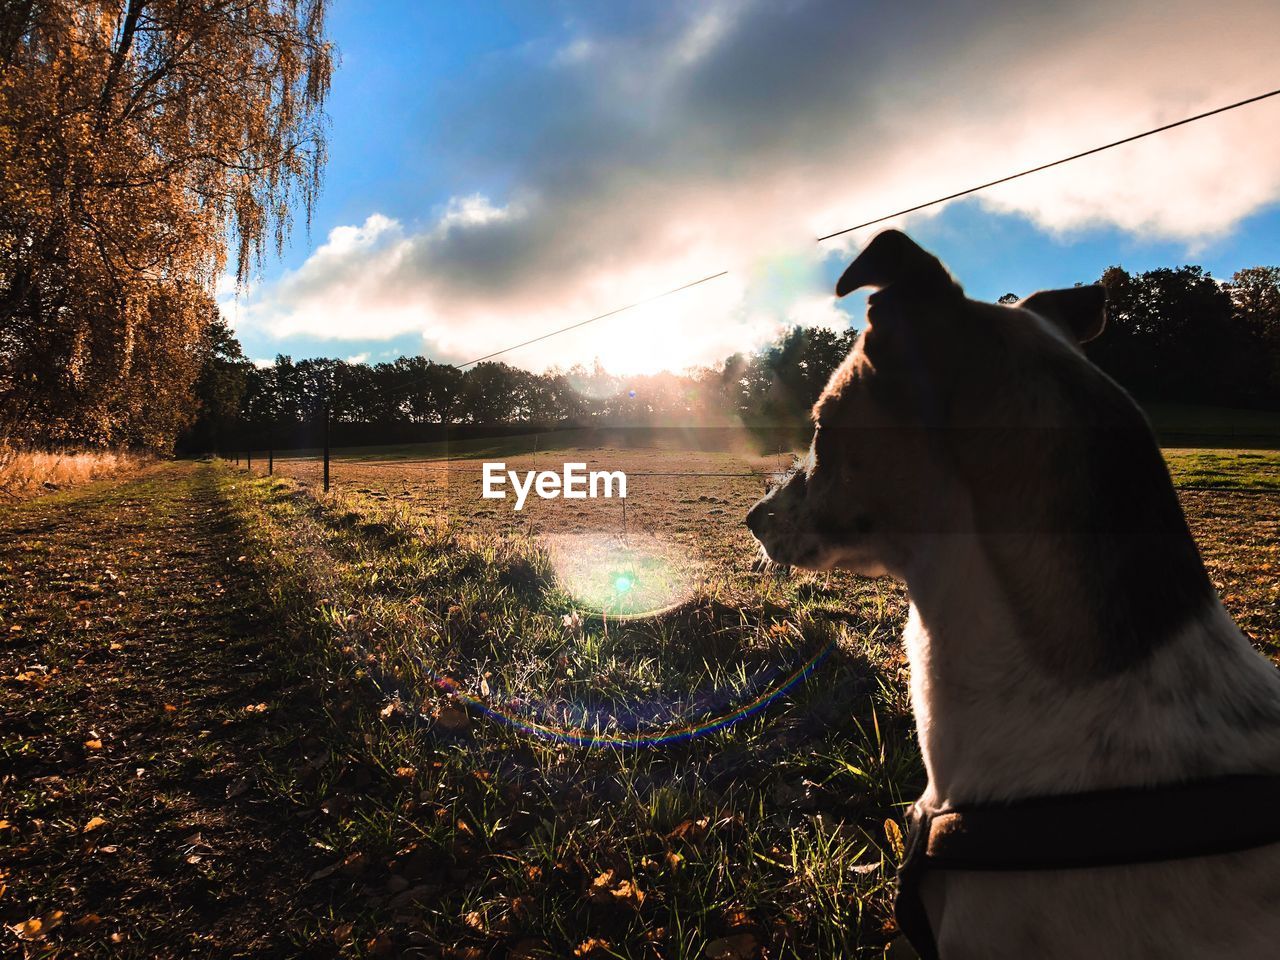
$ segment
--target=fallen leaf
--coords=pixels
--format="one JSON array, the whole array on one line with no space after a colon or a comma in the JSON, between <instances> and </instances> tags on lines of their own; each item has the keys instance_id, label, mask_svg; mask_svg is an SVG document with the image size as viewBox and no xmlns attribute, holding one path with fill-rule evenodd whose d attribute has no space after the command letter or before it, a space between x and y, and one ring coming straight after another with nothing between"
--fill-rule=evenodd
<instances>
[{"instance_id":1,"label":"fallen leaf","mask_svg":"<svg viewBox=\"0 0 1280 960\"><path fill-rule=\"evenodd\" d=\"M416 768L411 766L396 767L395 774L398 778L407 779L411 779L415 777L417 773Z\"/></svg>"},{"instance_id":2,"label":"fallen leaf","mask_svg":"<svg viewBox=\"0 0 1280 960\"><path fill-rule=\"evenodd\" d=\"M668 839L681 839L695 844L704 839L710 829L710 818L704 817L697 820L685 820L675 827L668 835Z\"/></svg>"},{"instance_id":3,"label":"fallen leaf","mask_svg":"<svg viewBox=\"0 0 1280 960\"><path fill-rule=\"evenodd\" d=\"M60 924L64 916L64 911L56 910L50 912L39 918L31 918L9 928L22 940L31 941L40 940L49 932Z\"/></svg>"},{"instance_id":4,"label":"fallen leaf","mask_svg":"<svg viewBox=\"0 0 1280 960\"><path fill-rule=\"evenodd\" d=\"M445 704L438 709L435 716L436 723L445 730L454 731L465 729L470 725L470 717L465 709L455 704Z\"/></svg>"},{"instance_id":5,"label":"fallen leaf","mask_svg":"<svg viewBox=\"0 0 1280 960\"><path fill-rule=\"evenodd\" d=\"M346 856L341 863L341 871L345 874L351 876L358 875L364 872L368 866L368 858L366 854L362 852L355 852Z\"/></svg>"},{"instance_id":6,"label":"fallen leaf","mask_svg":"<svg viewBox=\"0 0 1280 960\"><path fill-rule=\"evenodd\" d=\"M708 943L705 954L708 960L756 960L760 955L760 944L755 934L746 932L714 940Z\"/></svg>"},{"instance_id":7,"label":"fallen leaf","mask_svg":"<svg viewBox=\"0 0 1280 960\"><path fill-rule=\"evenodd\" d=\"M339 870L342 865L341 860L313 872L309 877L309 881L313 882L325 879L333 875Z\"/></svg>"},{"instance_id":8,"label":"fallen leaf","mask_svg":"<svg viewBox=\"0 0 1280 960\"><path fill-rule=\"evenodd\" d=\"M176 712L177 708L174 704L167 703L163 705L164 712L169 713Z\"/></svg>"},{"instance_id":9,"label":"fallen leaf","mask_svg":"<svg viewBox=\"0 0 1280 960\"><path fill-rule=\"evenodd\" d=\"M588 957L597 951L607 951L611 949L611 943L606 940L593 937L581 943L574 951L574 957Z\"/></svg>"},{"instance_id":10,"label":"fallen leaf","mask_svg":"<svg viewBox=\"0 0 1280 960\"><path fill-rule=\"evenodd\" d=\"M84 742L84 746L88 749L93 750L98 750L102 748L102 741L98 739L92 739Z\"/></svg>"},{"instance_id":11,"label":"fallen leaf","mask_svg":"<svg viewBox=\"0 0 1280 960\"><path fill-rule=\"evenodd\" d=\"M32 918L9 927L9 929L16 934L19 939L29 941L36 940L42 938L43 921L38 918Z\"/></svg>"},{"instance_id":12,"label":"fallen leaf","mask_svg":"<svg viewBox=\"0 0 1280 960\"><path fill-rule=\"evenodd\" d=\"M108 821L104 818L100 816L94 816L86 823L82 829L82 833L88 833L98 829L106 825Z\"/></svg>"},{"instance_id":13,"label":"fallen leaf","mask_svg":"<svg viewBox=\"0 0 1280 960\"><path fill-rule=\"evenodd\" d=\"M402 875L396 874L389 876L386 882L386 887L389 892L393 894L399 893L408 889L411 885L410 881Z\"/></svg>"},{"instance_id":14,"label":"fallen leaf","mask_svg":"<svg viewBox=\"0 0 1280 960\"><path fill-rule=\"evenodd\" d=\"M339 946L346 944L350 939L354 926L352 923L343 923L333 929L332 938Z\"/></svg>"},{"instance_id":15,"label":"fallen leaf","mask_svg":"<svg viewBox=\"0 0 1280 960\"><path fill-rule=\"evenodd\" d=\"M438 891L438 887L433 887L426 884L420 884L402 892L391 899L387 906L393 910L413 904L421 903L427 901Z\"/></svg>"},{"instance_id":16,"label":"fallen leaf","mask_svg":"<svg viewBox=\"0 0 1280 960\"><path fill-rule=\"evenodd\" d=\"M890 818L885 820L883 827L886 838L897 862L901 862L904 856L904 844L901 829L895 820Z\"/></svg>"},{"instance_id":17,"label":"fallen leaf","mask_svg":"<svg viewBox=\"0 0 1280 960\"><path fill-rule=\"evenodd\" d=\"M638 907L644 902L644 894L632 880L615 878L614 871L610 869L596 878L587 892L588 899L595 903L621 903Z\"/></svg>"}]
</instances>

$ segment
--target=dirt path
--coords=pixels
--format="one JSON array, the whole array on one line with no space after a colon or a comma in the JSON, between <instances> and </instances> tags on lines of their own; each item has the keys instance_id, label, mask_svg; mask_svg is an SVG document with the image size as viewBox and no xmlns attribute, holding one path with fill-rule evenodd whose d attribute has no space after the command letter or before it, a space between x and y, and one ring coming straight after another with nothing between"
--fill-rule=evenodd
<instances>
[{"instance_id":1,"label":"dirt path","mask_svg":"<svg viewBox=\"0 0 1280 960\"><path fill-rule=\"evenodd\" d=\"M105 482L15 507L0 515L0 917L0 951L17 955L204 956L322 955L312 907L299 900L309 868L298 816L256 786L264 754L279 750L300 718L286 715L269 622L260 607L249 604L256 587L240 555L237 531L208 466L171 463L124 483Z\"/></svg>"}]
</instances>

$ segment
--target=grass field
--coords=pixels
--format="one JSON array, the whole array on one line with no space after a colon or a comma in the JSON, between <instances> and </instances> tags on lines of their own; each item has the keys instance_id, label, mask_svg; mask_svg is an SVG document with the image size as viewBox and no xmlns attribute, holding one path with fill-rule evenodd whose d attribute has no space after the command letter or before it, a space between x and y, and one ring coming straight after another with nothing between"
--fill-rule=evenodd
<instances>
[{"instance_id":1,"label":"grass field","mask_svg":"<svg viewBox=\"0 0 1280 960\"><path fill-rule=\"evenodd\" d=\"M881 956L894 935L890 906L904 807L923 785L899 636L907 600L891 581L756 572L742 517L782 458L662 450L498 451L513 469L554 469L574 458L630 474L625 516L620 500L488 501L479 498L479 462L412 460L403 450L334 461L332 493L320 494L316 462L278 459L271 479L216 463L171 465L131 483L105 482L18 506L0 520L5 654L2 753L22 788L4 791L0 840L10 890L0 904L31 953L71 949L97 956L302 955L306 956L772 958ZM1230 611L1267 654L1280 659L1278 455L1172 450L1169 459L1199 544Z\"/></svg>"},{"instance_id":2,"label":"grass field","mask_svg":"<svg viewBox=\"0 0 1280 960\"><path fill-rule=\"evenodd\" d=\"M15 500L32 498L58 489L141 468L150 461L150 457L122 451L58 451L46 452L14 449L0 444L0 500Z\"/></svg>"}]
</instances>

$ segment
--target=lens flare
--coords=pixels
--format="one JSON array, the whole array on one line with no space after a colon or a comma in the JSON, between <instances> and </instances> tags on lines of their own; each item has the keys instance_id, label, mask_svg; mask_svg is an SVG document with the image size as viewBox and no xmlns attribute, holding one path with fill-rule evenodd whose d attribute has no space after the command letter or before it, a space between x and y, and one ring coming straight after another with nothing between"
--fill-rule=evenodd
<instances>
[{"instance_id":1,"label":"lens flare","mask_svg":"<svg viewBox=\"0 0 1280 960\"><path fill-rule=\"evenodd\" d=\"M521 679L509 690L491 690L487 680L473 685L433 670L426 644L415 655L417 680L381 671L372 655L363 657L373 681L407 702L421 702L423 680L478 713L534 737L576 747L614 749L660 747L724 730L767 709L806 681L837 646L834 638L817 650L793 627L787 651L779 650L777 658L724 676L713 670L718 679L677 689L660 681L633 688L634 699L600 698L591 692L583 699L550 692L562 685L554 677L545 700ZM698 637L710 626L705 607L694 603L701 571L687 549L642 532L628 535L595 533L545 534L538 538L551 562L558 586L569 602L569 613L558 614L567 642L558 667L572 677L586 651L598 653L602 636L621 643L622 655L661 662L663 643L675 643L696 651ZM629 636L642 636L640 647L629 647Z\"/></svg>"},{"instance_id":2,"label":"lens flare","mask_svg":"<svg viewBox=\"0 0 1280 960\"><path fill-rule=\"evenodd\" d=\"M614 619L632 619L650 616L676 608L693 597L700 573L686 553L648 533L637 532L627 535L608 533L583 533L549 534L539 538L552 564L558 586L568 595L576 609L589 616L602 616Z\"/></svg>"},{"instance_id":3,"label":"lens flare","mask_svg":"<svg viewBox=\"0 0 1280 960\"><path fill-rule=\"evenodd\" d=\"M672 723L658 730L612 732L588 729L583 725L556 724L539 717L501 708L472 694L456 682L448 679L440 679L437 685L453 694L456 699L471 706L486 716L539 738L587 748L622 748L627 749L655 747L689 740L730 727L742 720L760 713L771 704L784 697L809 677L836 647L834 639L791 672L770 684L760 684L764 688L749 700L714 717L694 723Z\"/></svg>"}]
</instances>

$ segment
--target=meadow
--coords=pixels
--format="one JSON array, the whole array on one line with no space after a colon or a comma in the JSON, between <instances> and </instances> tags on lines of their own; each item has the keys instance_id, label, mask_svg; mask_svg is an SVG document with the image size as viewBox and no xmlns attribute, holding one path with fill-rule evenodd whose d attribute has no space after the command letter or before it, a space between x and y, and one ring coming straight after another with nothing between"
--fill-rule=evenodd
<instances>
[{"instance_id":1,"label":"meadow","mask_svg":"<svg viewBox=\"0 0 1280 960\"><path fill-rule=\"evenodd\" d=\"M3 800L0 846L11 864L9 908L39 923L12 926L35 955L166 956L243 953L324 956L683 958L876 957L895 954L891 903L906 806L924 785L899 637L908 602L899 584L838 574L807 575L762 567L741 518L788 456L659 448L555 448L520 446L468 450L361 450L333 460L331 492L320 492L320 464L310 457L255 459L253 473L224 461L156 465L132 481L102 481L17 506L4 518L0 598L14 669L0 686L0 716L17 734L0 745L24 785ZM1174 449L1167 454L1195 535L1228 608L1264 651L1280 660L1279 453ZM628 472L628 499L531 499L525 510L479 496L481 462L499 456L513 469L554 469L571 460Z\"/></svg>"},{"instance_id":2,"label":"meadow","mask_svg":"<svg viewBox=\"0 0 1280 960\"><path fill-rule=\"evenodd\" d=\"M802 956L877 955L891 938L890 896L904 808L924 782L906 693L906 665L898 640L906 610L905 592L892 581L762 570L742 517L763 489L762 477L790 466L790 457L661 449L529 449L525 438L513 450L487 446L451 460L367 451L332 464L332 494L316 498L318 463L307 459L276 461L276 478L254 481L253 514L275 554L308 558L298 576L322 597L320 618L334 642L362 661L386 697L420 720L426 740L495 785L484 802L453 799L436 844L488 851L490 870L454 896L440 923L471 917L478 932L555 931L546 948L555 956L597 941L612 945L600 955L643 956L658 930L655 956ZM1167 459L1215 581L1233 614L1271 656L1279 656L1280 453L1248 451L1170 450ZM480 497L480 461L501 456L511 470L556 469L566 460L628 472L629 497L621 500L529 500L524 510Z\"/></svg>"}]
</instances>

